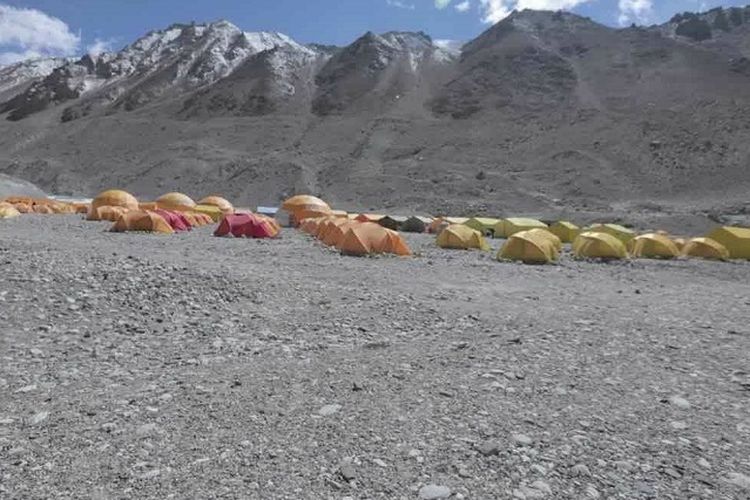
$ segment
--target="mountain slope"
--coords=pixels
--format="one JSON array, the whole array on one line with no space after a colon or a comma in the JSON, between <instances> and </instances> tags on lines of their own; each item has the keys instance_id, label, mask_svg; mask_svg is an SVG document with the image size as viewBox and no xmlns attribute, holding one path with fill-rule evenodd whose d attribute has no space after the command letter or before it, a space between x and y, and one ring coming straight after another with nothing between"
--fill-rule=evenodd
<instances>
[{"instance_id":1,"label":"mountain slope","mask_svg":"<svg viewBox=\"0 0 750 500\"><path fill-rule=\"evenodd\" d=\"M196 196L216 190L250 204L273 204L294 191L313 191L344 207L380 209L399 207L436 211L561 213L566 211L671 210L703 211L745 200L749 188L750 130L745 121L750 107L750 72L742 70L748 37L744 21L701 41L685 35L683 15L660 27L616 30L569 13L526 11L514 13L462 47L460 54L422 33L368 33L343 48L299 44L280 34L247 34L227 23L172 27L149 35L118 53L68 62L3 105L8 120L0 120L0 171L31 180L49 191L92 193L107 186L122 186L148 198L175 188ZM701 14L713 25L718 13Z\"/></svg>"}]
</instances>

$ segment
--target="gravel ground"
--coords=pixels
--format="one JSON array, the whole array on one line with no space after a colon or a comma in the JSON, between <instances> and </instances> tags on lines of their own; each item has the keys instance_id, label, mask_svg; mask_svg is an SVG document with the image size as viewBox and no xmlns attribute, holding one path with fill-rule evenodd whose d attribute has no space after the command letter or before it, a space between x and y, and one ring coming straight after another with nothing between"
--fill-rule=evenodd
<instances>
[{"instance_id":1,"label":"gravel ground","mask_svg":"<svg viewBox=\"0 0 750 500\"><path fill-rule=\"evenodd\" d=\"M750 263L636 261L606 264L565 260L555 267L498 263L486 254L436 249L429 235L408 235L416 258L344 258L300 233L286 229L279 241L213 239L210 227L174 236L106 233L107 224L82 222L75 216L26 216L0 224L0 498L277 498L281 499L548 498L750 498Z\"/></svg>"}]
</instances>

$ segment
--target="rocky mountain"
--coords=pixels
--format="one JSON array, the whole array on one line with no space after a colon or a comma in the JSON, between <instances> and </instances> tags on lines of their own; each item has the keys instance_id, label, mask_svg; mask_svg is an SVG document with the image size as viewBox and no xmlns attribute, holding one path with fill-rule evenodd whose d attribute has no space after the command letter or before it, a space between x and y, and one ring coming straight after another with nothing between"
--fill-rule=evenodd
<instances>
[{"instance_id":1,"label":"rocky mountain","mask_svg":"<svg viewBox=\"0 0 750 500\"><path fill-rule=\"evenodd\" d=\"M31 180L49 191L90 193L115 184L147 197L175 188L195 195L216 190L250 204L272 204L293 191L313 191L346 208L412 208L433 211L557 213L569 211L618 211L701 212L746 201L750 147L746 118L750 105L747 9L717 9L701 14L680 14L662 26L614 29L566 12L517 11L464 45L433 40L425 33L367 33L346 47L302 45L281 34L243 32L226 21L204 25L177 25L149 34L117 53L65 62L49 74L31 77L0 107L0 171Z\"/></svg>"},{"instance_id":2,"label":"rocky mountain","mask_svg":"<svg viewBox=\"0 0 750 500\"><path fill-rule=\"evenodd\" d=\"M16 63L8 66L0 67L0 102L3 102L25 91L32 84L40 81L48 76L57 68L65 64L66 60L62 58L47 58L45 59L35 59Z\"/></svg>"}]
</instances>

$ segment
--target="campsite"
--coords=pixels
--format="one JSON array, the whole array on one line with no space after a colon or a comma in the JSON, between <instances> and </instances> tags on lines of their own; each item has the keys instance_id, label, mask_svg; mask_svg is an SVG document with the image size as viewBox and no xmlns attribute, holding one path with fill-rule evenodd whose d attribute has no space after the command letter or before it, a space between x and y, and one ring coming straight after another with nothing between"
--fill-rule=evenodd
<instances>
[{"instance_id":1,"label":"campsite","mask_svg":"<svg viewBox=\"0 0 750 500\"><path fill-rule=\"evenodd\" d=\"M566 240L559 261L541 266L496 258L506 240L477 234L485 250L440 248L436 233L398 232L411 255L349 256L299 228L283 227L274 238L216 236L219 221L172 233L112 232L113 221L89 221L86 214L30 214L0 221L2 353L0 385L4 395L0 438L7 444L0 488L24 496L76 496L83 478L97 477L100 498L119 492L143 498L180 497L327 498L409 498L449 491L453 498L738 498L749 449L747 352L750 336L744 320L750 310L750 260L675 258L577 259L562 226L555 231ZM447 220L443 232L461 227L470 217ZM316 207L304 206L305 214L317 215ZM117 201L138 209L127 196ZM375 225L370 216L354 224ZM196 474L211 481L195 483Z\"/></svg>"}]
</instances>

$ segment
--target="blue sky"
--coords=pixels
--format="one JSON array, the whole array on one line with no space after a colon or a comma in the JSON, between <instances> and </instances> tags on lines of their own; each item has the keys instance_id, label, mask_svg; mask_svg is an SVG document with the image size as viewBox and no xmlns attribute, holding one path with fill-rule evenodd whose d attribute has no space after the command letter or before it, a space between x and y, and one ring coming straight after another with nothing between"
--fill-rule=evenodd
<instances>
[{"instance_id":1,"label":"blue sky","mask_svg":"<svg viewBox=\"0 0 750 500\"><path fill-rule=\"evenodd\" d=\"M394 30L424 31L436 39L470 40L514 8L538 8L571 10L605 24L616 26L630 23L647 24L664 21L676 12L704 10L717 6L742 5L739 1L722 2L711 0L209 0L0 0L0 65L28 57L55 55L76 55L86 52L121 48L151 30L163 28L175 22L204 21L227 19L247 31L280 31L301 42L317 42L341 45L349 43L368 30L379 32Z\"/></svg>"}]
</instances>

